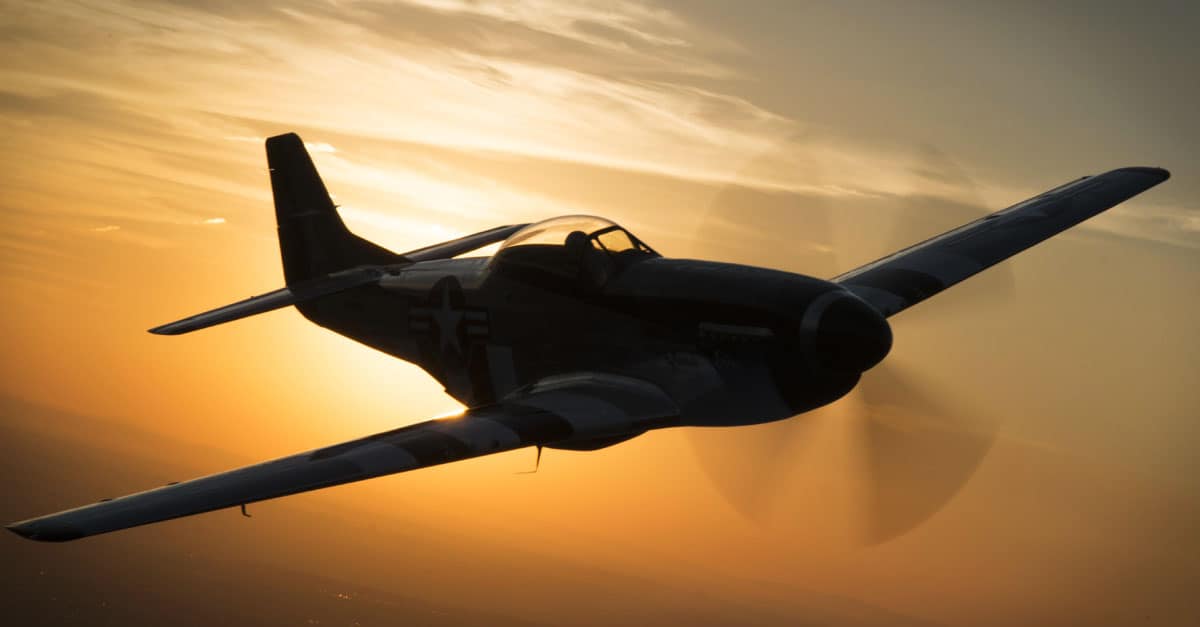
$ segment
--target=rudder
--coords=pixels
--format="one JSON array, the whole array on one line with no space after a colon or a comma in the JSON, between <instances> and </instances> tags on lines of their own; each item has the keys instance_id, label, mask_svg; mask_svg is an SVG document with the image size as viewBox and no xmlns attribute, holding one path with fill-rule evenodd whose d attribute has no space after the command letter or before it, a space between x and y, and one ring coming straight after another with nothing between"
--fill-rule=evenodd
<instances>
[{"instance_id":1,"label":"rudder","mask_svg":"<svg viewBox=\"0 0 1200 627\"><path fill-rule=\"evenodd\" d=\"M404 261L403 257L350 232L344 224L300 137L295 132L267 138L266 150L274 199L285 280L290 285L361 265L384 265Z\"/></svg>"}]
</instances>

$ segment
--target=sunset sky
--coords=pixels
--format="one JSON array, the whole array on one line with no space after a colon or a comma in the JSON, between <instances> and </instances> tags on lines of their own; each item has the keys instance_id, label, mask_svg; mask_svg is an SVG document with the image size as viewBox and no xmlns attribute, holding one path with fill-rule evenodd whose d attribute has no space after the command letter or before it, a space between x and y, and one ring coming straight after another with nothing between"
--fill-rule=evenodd
<instances>
[{"instance_id":1,"label":"sunset sky","mask_svg":"<svg viewBox=\"0 0 1200 627\"><path fill-rule=\"evenodd\" d=\"M350 229L399 252L493 226L574 213L602 214L622 224L665 255L741 262L827 277L1080 176L1132 164L1169 168L1172 180L895 318L893 359L930 395L999 435L976 474L948 507L906 536L869 548L848 540L858 474L839 422L860 400L851 398L813 416L786 475L787 492L766 522L744 519L714 491L682 431L656 432L599 453L548 452L538 475L525 475L534 453L519 451L256 505L250 522L226 511L54 547L0 537L0 600L30 622L95 624L161 614L220 624L224 606L244 624L370 624L409 617L439 624L710 623L899 625L1180 624L1200 620L1200 461L1200 324L1200 62L1196 3L1047 3L490 0L321 1L278 4L210 0L0 3L0 330L6 346L0 368L5 522L345 440L455 411L459 406L424 372L313 326L292 310L276 312L180 337L152 337L145 329L283 285L262 140L292 130L303 136ZM726 434L730 451L748 450L753 428Z\"/></svg>"}]
</instances>

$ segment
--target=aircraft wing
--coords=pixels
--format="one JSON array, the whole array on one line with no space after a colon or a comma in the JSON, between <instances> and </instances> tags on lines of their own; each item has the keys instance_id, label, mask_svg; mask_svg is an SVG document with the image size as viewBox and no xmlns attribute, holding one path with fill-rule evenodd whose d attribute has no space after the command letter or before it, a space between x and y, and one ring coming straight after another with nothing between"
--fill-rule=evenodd
<instances>
[{"instance_id":1,"label":"aircraft wing","mask_svg":"<svg viewBox=\"0 0 1200 627\"><path fill-rule=\"evenodd\" d=\"M578 374L549 379L509 396L502 403L470 410L457 417L428 421L335 445L235 470L162 487L11 524L7 528L24 537L41 541L66 541L112 531L459 460L529 446L638 435L648 429L675 424L679 410L659 388L639 380L596 374Z\"/></svg>"},{"instance_id":2,"label":"aircraft wing","mask_svg":"<svg viewBox=\"0 0 1200 627\"><path fill-rule=\"evenodd\" d=\"M973 275L1118 204L1166 180L1170 173L1162 168L1129 167L1079 179L855 269L832 279L856 294L887 316L893 315Z\"/></svg>"}]
</instances>

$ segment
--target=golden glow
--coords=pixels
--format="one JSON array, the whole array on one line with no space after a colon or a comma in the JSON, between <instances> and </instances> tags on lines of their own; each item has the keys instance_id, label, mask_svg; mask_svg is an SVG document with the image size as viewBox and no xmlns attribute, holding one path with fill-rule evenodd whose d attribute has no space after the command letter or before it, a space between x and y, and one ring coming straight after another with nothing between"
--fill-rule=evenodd
<instances>
[{"instance_id":1,"label":"golden glow","mask_svg":"<svg viewBox=\"0 0 1200 627\"><path fill-rule=\"evenodd\" d=\"M466 408L460 405L459 407L445 411L441 413L431 416L431 419L440 420L451 420L462 417Z\"/></svg>"},{"instance_id":2,"label":"golden glow","mask_svg":"<svg viewBox=\"0 0 1200 627\"><path fill-rule=\"evenodd\" d=\"M224 561L259 560L299 580L302 574L337 580L324 594L349 606L363 599L340 584L393 585L446 606L557 624L603 598L605 621L645 623L658 611L733 625L784 616L834 624L896 624L894 613L947 624L1099 624L1106 621L1175 624L1196 579L1198 366L1200 302L1194 145L1168 123L1187 73L1149 114L1145 85L1095 94L1120 64L1083 69L1057 37L1011 40L1047 24L1076 28L1078 20L1037 14L1037 26L994 15L918 33L892 29L911 20L890 3L842 15L831 5L810 6L792 16L627 0L616 2L411 1L390 3L342 2L278 9L256 4L88 2L6 5L0 56L0 316L2 394L31 404L5 420L29 441L4 512L16 519L96 498L291 453L462 411L425 372L311 325L294 311L278 311L180 337L151 336L150 327L282 285L262 138L299 131L352 230L399 252L487 228L567 214L597 214L622 224L665 255L717 258L827 276L1090 171L1145 162L1177 171L1160 189L897 317L895 357L949 404L1002 423L1002 439L952 506L908 536L872 550L846 546L850 492L859 481L834 409L815 418L812 438L798 444L787 502L765 529L741 519L710 488L681 433L659 431L593 454L549 450L533 476L534 451L517 451L253 506L252 523L215 514L117 534L69 549L121 551L121 560L79 560L90 582L106 578L86 566L189 553ZM1012 55L1024 59L1046 98L1017 98L1034 78L1014 76ZM1088 55L1116 50L1107 36Z\"/></svg>"}]
</instances>

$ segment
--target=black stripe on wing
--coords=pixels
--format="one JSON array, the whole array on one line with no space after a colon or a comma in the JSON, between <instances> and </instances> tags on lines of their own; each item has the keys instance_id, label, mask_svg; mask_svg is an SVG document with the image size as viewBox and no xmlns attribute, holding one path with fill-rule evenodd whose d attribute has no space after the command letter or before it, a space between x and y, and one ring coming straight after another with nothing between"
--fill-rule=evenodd
<instances>
[{"instance_id":1,"label":"black stripe on wing","mask_svg":"<svg viewBox=\"0 0 1200 627\"><path fill-rule=\"evenodd\" d=\"M27 538L43 541L65 541L145 524L221 509L512 449L548 443L572 436L572 426L566 419L551 412L521 407L492 406L468 412L460 417L424 422L336 445L198 479L187 481L12 524L7 528Z\"/></svg>"},{"instance_id":2,"label":"black stripe on wing","mask_svg":"<svg viewBox=\"0 0 1200 627\"><path fill-rule=\"evenodd\" d=\"M1116 205L1168 179L1170 173L1160 168L1130 167L1076 180L850 271L833 279L872 305L886 316L891 316L969 277Z\"/></svg>"}]
</instances>

